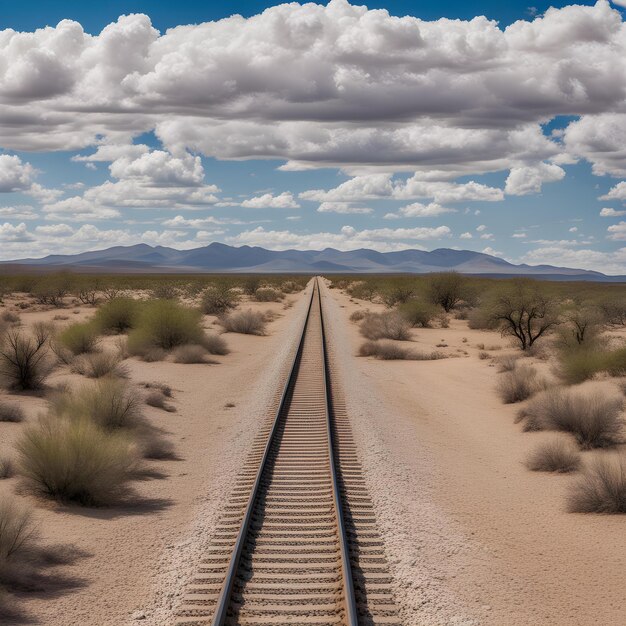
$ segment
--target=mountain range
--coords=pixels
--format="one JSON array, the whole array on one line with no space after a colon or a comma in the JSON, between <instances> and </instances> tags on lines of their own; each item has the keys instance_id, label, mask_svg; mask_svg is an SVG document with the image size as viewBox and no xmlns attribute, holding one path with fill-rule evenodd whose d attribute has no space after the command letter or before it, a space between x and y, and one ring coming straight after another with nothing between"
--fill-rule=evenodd
<instances>
[{"instance_id":1,"label":"mountain range","mask_svg":"<svg viewBox=\"0 0 626 626\"><path fill-rule=\"evenodd\" d=\"M188 250L178 250L168 247L143 244L111 247L107 249L71 255L52 255L38 259L30 258L3 262L5 269L36 270L68 269L86 272L116 272L185 273L208 272L273 273L421 273L451 271L476 275L499 276L531 276L548 279L614 281L626 280L625 276L608 276L599 272L546 265L513 264L496 256L473 251L441 248L430 251L411 249L393 252L380 252L369 249L345 251L329 248L322 250L292 250L276 251L254 246L235 247L216 242L206 246Z\"/></svg>"}]
</instances>

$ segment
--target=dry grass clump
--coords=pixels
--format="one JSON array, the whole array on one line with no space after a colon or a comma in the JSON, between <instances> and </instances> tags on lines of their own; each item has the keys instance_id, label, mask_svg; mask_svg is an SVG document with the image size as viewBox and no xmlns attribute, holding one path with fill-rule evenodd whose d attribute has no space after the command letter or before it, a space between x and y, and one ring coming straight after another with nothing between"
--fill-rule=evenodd
<instances>
[{"instance_id":1,"label":"dry grass clump","mask_svg":"<svg viewBox=\"0 0 626 626\"><path fill-rule=\"evenodd\" d=\"M172 300L154 300L143 305L138 318L136 326L130 333L128 337L128 349L131 354L144 357L153 349L168 351L185 344L200 344L205 336L200 324L201 317L199 312L193 309L185 307Z\"/></svg>"},{"instance_id":2,"label":"dry grass clump","mask_svg":"<svg viewBox=\"0 0 626 626\"><path fill-rule=\"evenodd\" d=\"M497 358L498 372L500 373L509 372L513 371L516 367L520 356L518 355L509 355Z\"/></svg>"},{"instance_id":3,"label":"dry grass clump","mask_svg":"<svg viewBox=\"0 0 626 626\"><path fill-rule=\"evenodd\" d=\"M478 354L478 358L481 360L486 360L491 358L491 356L488 352L484 351L480 351Z\"/></svg>"},{"instance_id":4,"label":"dry grass clump","mask_svg":"<svg viewBox=\"0 0 626 626\"><path fill-rule=\"evenodd\" d=\"M49 414L37 424L26 429L17 444L19 471L36 491L57 499L77 502L84 505L102 505L109 504L125 492L136 468L137 459L136 447L126 433L106 431L87 417L55 417Z\"/></svg>"},{"instance_id":5,"label":"dry grass clump","mask_svg":"<svg viewBox=\"0 0 626 626\"><path fill-rule=\"evenodd\" d=\"M581 456L575 444L561 435L543 443L536 447L526 460L526 466L533 471L567 473L577 471L581 463Z\"/></svg>"},{"instance_id":6,"label":"dry grass clump","mask_svg":"<svg viewBox=\"0 0 626 626\"><path fill-rule=\"evenodd\" d=\"M10 330L2 334L0 338L0 385L7 389L14 390L34 390L41 389L53 365L50 358L49 341L51 332L50 328L44 325L36 325L32 334L19 330Z\"/></svg>"},{"instance_id":7,"label":"dry grass clump","mask_svg":"<svg viewBox=\"0 0 626 626\"><path fill-rule=\"evenodd\" d=\"M622 454L598 456L589 466L584 469L580 477L571 487L568 499L568 508L570 512L589 513L602 513L607 514L626 513L626 456Z\"/></svg>"},{"instance_id":8,"label":"dry grass clump","mask_svg":"<svg viewBox=\"0 0 626 626\"><path fill-rule=\"evenodd\" d=\"M359 348L359 356L372 356L381 360L438 360L446 357L441 353L437 352L425 353L414 350L395 343L382 341L366 341Z\"/></svg>"},{"instance_id":9,"label":"dry grass clump","mask_svg":"<svg viewBox=\"0 0 626 626\"><path fill-rule=\"evenodd\" d=\"M96 326L91 323L78 323L70 325L59 334L58 339L59 343L73 354L78 355L93 352L96 348L99 340Z\"/></svg>"},{"instance_id":10,"label":"dry grass clump","mask_svg":"<svg viewBox=\"0 0 626 626\"><path fill-rule=\"evenodd\" d=\"M220 318L220 323L227 332L232 332L244 334L260 335L264 335L266 323L263 313L253 311L249 309L246 311L235 312Z\"/></svg>"},{"instance_id":11,"label":"dry grass clump","mask_svg":"<svg viewBox=\"0 0 626 626\"><path fill-rule=\"evenodd\" d=\"M94 323L100 332L107 333L124 333L135 327L137 320L141 303L131 298L121 297L116 297L109 300L98 308L94 317Z\"/></svg>"},{"instance_id":12,"label":"dry grass clump","mask_svg":"<svg viewBox=\"0 0 626 626\"><path fill-rule=\"evenodd\" d=\"M19 405L13 403L2 401L0 401L0 422L9 422L18 423L24 421L24 413L22 409Z\"/></svg>"},{"instance_id":13,"label":"dry grass clump","mask_svg":"<svg viewBox=\"0 0 626 626\"><path fill-rule=\"evenodd\" d=\"M174 412L176 411L175 407L166 402L167 397L163 391L159 389L153 389L145 396L145 403L149 406L162 409L168 412Z\"/></svg>"},{"instance_id":14,"label":"dry grass clump","mask_svg":"<svg viewBox=\"0 0 626 626\"><path fill-rule=\"evenodd\" d=\"M161 392L165 397L172 398L172 390L170 386L164 383L156 382L147 382L143 384L144 388L149 389L155 389Z\"/></svg>"},{"instance_id":15,"label":"dry grass clump","mask_svg":"<svg viewBox=\"0 0 626 626\"><path fill-rule=\"evenodd\" d=\"M128 368L121 363L121 359L119 355L111 352L96 353L81 355L72 363L72 371L89 378L101 378L105 376L111 376L124 378L128 376Z\"/></svg>"},{"instance_id":16,"label":"dry grass clump","mask_svg":"<svg viewBox=\"0 0 626 626\"><path fill-rule=\"evenodd\" d=\"M4 497L0 502L0 597L4 587L12 587L23 578L22 567L24 558L29 556L36 542L36 531L30 510L18 504L14 498Z\"/></svg>"},{"instance_id":17,"label":"dry grass clump","mask_svg":"<svg viewBox=\"0 0 626 626\"><path fill-rule=\"evenodd\" d=\"M175 348L172 353L174 360L174 362L182 364L196 364L207 363L207 351L203 346L194 344L187 344Z\"/></svg>"},{"instance_id":18,"label":"dry grass clump","mask_svg":"<svg viewBox=\"0 0 626 626\"><path fill-rule=\"evenodd\" d=\"M14 473L14 465L12 460L9 458L2 457L4 458L0 458L0 479L6 479L12 477Z\"/></svg>"},{"instance_id":19,"label":"dry grass clump","mask_svg":"<svg viewBox=\"0 0 626 626\"><path fill-rule=\"evenodd\" d=\"M236 308L239 298L238 294L226 284L219 284L208 287L202 296L201 305L202 313L214 315L221 315L232 309Z\"/></svg>"},{"instance_id":20,"label":"dry grass clump","mask_svg":"<svg viewBox=\"0 0 626 626\"><path fill-rule=\"evenodd\" d=\"M366 338L372 340L382 339L405 340L410 339L410 325L405 318L395 312L387 312L382 314L368 313L360 324L360 332Z\"/></svg>"},{"instance_id":21,"label":"dry grass clump","mask_svg":"<svg viewBox=\"0 0 626 626\"><path fill-rule=\"evenodd\" d=\"M211 333L213 334L205 334L202 339L201 344L204 349L208 352L213 355L225 355L229 353L229 349L228 348L225 340L221 336Z\"/></svg>"},{"instance_id":22,"label":"dry grass clump","mask_svg":"<svg viewBox=\"0 0 626 626\"><path fill-rule=\"evenodd\" d=\"M70 393L59 394L51 400L51 409L56 416L74 418L87 417L100 427L106 430L137 427L142 421L140 402L139 398L126 381L118 379L106 377L92 383L86 384Z\"/></svg>"},{"instance_id":23,"label":"dry grass clump","mask_svg":"<svg viewBox=\"0 0 626 626\"><path fill-rule=\"evenodd\" d=\"M276 289L269 287L261 287L255 290L254 297L255 300L261 302L278 302L284 299L285 295L280 291Z\"/></svg>"},{"instance_id":24,"label":"dry grass clump","mask_svg":"<svg viewBox=\"0 0 626 626\"><path fill-rule=\"evenodd\" d=\"M537 371L534 367L527 365L518 365L512 370L504 373L497 383L497 391L500 397L505 404L510 404L520 402L525 400L540 390L545 383L538 376Z\"/></svg>"},{"instance_id":25,"label":"dry grass clump","mask_svg":"<svg viewBox=\"0 0 626 626\"><path fill-rule=\"evenodd\" d=\"M349 320L353 322L357 322L363 320L367 314L368 313L362 310L356 310L349 316Z\"/></svg>"},{"instance_id":26,"label":"dry grass clump","mask_svg":"<svg viewBox=\"0 0 626 626\"><path fill-rule=\"evenodd\" d=\"M608 395L600 391L588 392L563 388L554 388L546 390L532 399L522 412L526 430L554 430L573 434L580 446L584 449L612 446L621 440L624 422L621 416L624 401L622 397Z\"/></svg>"}]
</instances>

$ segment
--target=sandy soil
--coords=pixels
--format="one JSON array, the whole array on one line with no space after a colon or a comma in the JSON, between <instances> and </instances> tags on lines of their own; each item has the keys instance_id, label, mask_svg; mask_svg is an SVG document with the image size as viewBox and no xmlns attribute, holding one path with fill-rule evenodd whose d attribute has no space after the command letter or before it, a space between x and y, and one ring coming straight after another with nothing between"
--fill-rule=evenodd
<instances>
[{"instance_id":1,"label":"sandy soil","mask_svg":"<svg viewBox=\"0 0 626 626\"><path fill-rule=\"evenodd\" d=\"M43 545L69 544L82 552L73 565L51 568L48 574L57 586L45 585L45 591L18 596L21 623L55 626L96 626L140 623L158 625L172 623L171 611L195 565L235 477L235 472L276 392L275 382L287 366L303 317L306 300L301 294L286 297L296 305L285 310L282 303L246 303L242 307L275 312L278 318L269 324L266 337L225 334L231 354L216 358L218 365L191 365L166 362L146 363L133 359L128 360L132 383L161 382L172 386L175 414L151 407L144 408L147 418L166 432L181 460L149 463L162 476L136 484L137 496L127 506L104 509L88 509L45 502L23 493L17 497L34 505ZM59 325L88 318L94 309L70 309L20 313L23 325L50 320L56 315L68 316ZM0 423L0 455L10 455L23 424ZM35 420L46 404L44 397L14 396L27 413L27 423ZM17 477L0 481L0 496L20 491ZM49 379L52 385L65 381L76 383L82 379L61 370ZM206 315L205 326L213 328L215 318Z\"/></svg>"},{"instance_id":2,"label":"sandy soil","mask_svg":"<svg viewBox=\"0 0 626 626\"><path fill-rule=\"evenodd\" d=\"M546 433L523 433L513 420L518 407L503 405L494 391L498 375L491 359L479 360L483 344L495 356L512 351L497 333L469 330L465 321L452 320L449 328L414 330L414 340L422 350L437 349L460 357L437 361L379 361L354 356L361 341L356 324L347 321L350 313L357 309L382 310L374 304L354 303L342 292L326 290L327 308L334 318L329 330L333 352L344 374L343 384L371 494L386 543L404 623L408 626L560 626L623 625L626 613L626 521L623 517L567 514L563 503L571 478L530 472L523 466L524 458ZM603 382L607 389L614 391L614 383ZM545 363L535 364L547 374Z\"/></svg>"}]
</instances>

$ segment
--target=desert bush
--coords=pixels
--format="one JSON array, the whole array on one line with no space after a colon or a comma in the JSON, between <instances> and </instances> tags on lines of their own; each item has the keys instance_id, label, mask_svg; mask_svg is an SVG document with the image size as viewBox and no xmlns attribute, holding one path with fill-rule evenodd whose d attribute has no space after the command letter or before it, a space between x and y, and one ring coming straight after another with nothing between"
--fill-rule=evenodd
<instances>
[{"instance_id":1,"label":"desert bush","mask_svg":"<svg viewBox=\"0 0 626 626\"><path fill-rule=\"evenodd\" d=\"M11 584L11 567L15 564L15 560L19 559L20 553L27 553L33 546L36 535L35 528L30 510L18 504L14 498L4 496L0 501L0 583Z\"/></svg>"},{"instance_id":2,"label":"desert bush","mask_svg":"<svg viewBox=\"0 0 626 626\"><path fill-rule=\"evenodd\" d=\"M165 397L172 398L172 390L170 386L166 384L157 382L147 382L142 385L147 389L160 391Z\"/></svg>"},{"instance_id":3,"label":"desert bush","mask_svg":"<svg viewBox=\"0 0 626 626\"><path fill-rule=\"evenodd\" d=\"M598 336L602 329L602 320L600 312L596 307L586 306L578 306L564 312L563 316L564 320L564 324L561 328L561 341L565 346L573 342L578 345L592 343Z\"/></svg>"},{"instance_id":4,"label":"desert bush","mask_svg":"<svg viewBox=\"0 0 626 626\"><path fill-rule=\"evenodd\" d=\"M399 313L405 318L412 327L418 327L429 328L434 320L440 312L440 308L430 303L415 299L402 303L398 308Z\"/></svg>"},{"instance_id":5,"label":"desert bush","mask_svg":"<svg viewBox=\"0 0 626 626\"><path fill-rule=\"evenodd\" d=\"M469 329L482 330L492 330L498 327L497 321L493 319L490 312L484 307L478 307L470 310L467 315L468 325Z\"/></svg>"},{"instance_id":6,"label":"desert bush","mask_svg":"<svg viewBox=\"0 0 626 626\"><path fill-rule=\"evenodd\" d=\"M143 305L137 320L137 326L128 335L128 349L131 354L144 356L152 349L159 349L168 351L178 346L191 343L201 343L204 335L200 323L201 317L198 311L183 306L172 300L154 300Z\"/></svg>"},{"instance_id":7,"label":"desert bush","mask_svg":"<svg viewBox=\"0 0 626 626\"><path fill-rule=\"evenodd\" d=\"M246 311L235 312L220 318L220 323L227 332L232 332L244 334L260 335L264 335L266 322L263 314L249 309Z\"/></svg>"},{"instance_id":8,"label":"desert bush","mask_svg":"<svg viewBox=\"0 0 626 626\"><path fill-rule=\"evenodd\" d=\"M35 284L31 292L38 304L58 307L63 305L63 298L70 292L70 286L69 277L61 274L56 276L48 276Z\"/></svg>"},{"instance_id":9,"label":"desert bush","mask_svg":"<svg viewBox=\"0 0 626 626\"><path fill-rule=\"evenodd\" d=\"M98 291L100 284L100 280L97 279L93 280L80 282L77 287L77 297L82 304L90 306L96 306L99 300L98 295Z\"/></svg>"},{"instance_id":10,"label":"desert bush","mask_svg":"<svg viewBox=\"0 0 626 626\"><path fill-rule=\"evenodd\" d=\"M583 470L579 479L571 486L568 498L568 508L571 512L588 513L603 513L607 514L626 513L626 457L622 454L608 455L604 454L593 460L591 464Z\"/></svg>"},{"instance_id":11,"label":"desert bush","mask_svg":"<svg viewBox=\"0 0 626 626\"><path fill-rule=\"evenodd\" d=\"M409 286L399 285L395 285L383 290L381 294L381 300L388 308L392 308L398 305L406 304L415 294L415 290Z\"/></svg>"},{"instance_id":12,"label":"desert bush","mask_svg":"<svg viewBox=\"0 0 626 626\"><path fill-rule=\"evenodd\" d=\"M358 352L359 356L372 356L381 360L438 360L446 357L441 353L437 352L426 353L420 352L392 342L376 341L366 341L360 347Z\"/></svg>"},{"instance_id":13,"label":"desert bush","mask_svg":"<svg viewBox=\"0 0 626 626\"><path fill-rule=\"evenodd\" d=\"M12 390L33 390L42 388L45 380L51 370L52 366L49 351L50 328L44 325L36 325L31 335L22 330L10 330L5 332L0 339L0 384L5 388Z\"/></svg>"},{"instance_id":14,"label":"desert bush","mask_svg":"<svg viewBox=\"0 0 626 626\"><path fill-rule=\"evenodd\" d=\"M286 294L290 294L300 292L303 288L303 286L295 281L289 280L282 283L280 288L282 292Z\"/></svg>"},{"instance_id":15,"label":"desert bush","mask_svg":"<svg viewBox=\"0 0 626 626\"><path fill-rule=\"evenodd\" d=\"M600 391L588 392L579 389L554 388L546 390L531 400L524 410L524 416L527 430L553 430L570 433L574 436L583 449L606 447L618 443L621 439L623 428L621 413L623 406L623 398L616 395L608 395Z\"/></svg>"},{"instance_id":16,"label":"desert bush","mask_svg":"<svg viewBox=\"0 0 626 626\"><path fill-rule=\"evenodd\" d=\"M204 314L221 315L232 309L236 308L239 298L238 294L227 284L217 284L207 288L202 297L201 308Z\"/></svg>"},{"instance_id":17,"label":"desert bush","mask_svg":"<svg viewBox=\"0 0 626 626\"><path fill-rule=\"evenodd\" d=\"M62 500L74 501L84 505L103 505L111 502L125 491L136 467L136 448L125 433L106 431L87 417L56 417L48 416L41 419L39 423L26 429L16 445L19 456L18 463L19 470L33 488L45 495Z\"/></svg>"},{"instance_id":18,"label":"desert bush","mask_svg":"<svg viewBox=\"0 0 626 626\"><path fill-rule=\"evenodd\" d=\"M465 294L467 287L467 279L460 274L453 272L442 272L444 273L432 274L428 280L428 292L431 302L442 307L446 313L450 312L458 304L465 298Z\"/></svg>"},{"instance_id":19,"label":"desert bush","mask_svg":"<svg viewBox=\"0 0 626 626\"><path fill-rule=\"evenodd\" d=\"M263 287L257 289L254 294L255 300L261 302L278 302L284 299L284 295L281 291L268 287Z\"/></svg>"},{"instance_id":20,"label":"desert bush","mask_svg":"<svg viewBox=\"0 0 626 626\"><path fill-rule=\"evenodd\" d=\"M75 355L78 355L91 352L96 349L99 340L96 326L92 323L78 323L70 325L59 334L58 339L59 343Z\"/></svg>"},{"instance_id":21,"label":"desert bush","mask_svg":"<svg viewBox=\"0 0 626 626\"><path fill-rule=\"evenodd\" d=\"M593 377L597 372L602 370L606 364L606 353L600 348L594 345L590 347L586 345L577 345L566 347L562 347L558 352L559 358L557 371L560 377L569 384L576 384Z\"/></svg>"},{"instance_id":22,"label":"desert bush","mask_svg":"<svg viewBox=\"0 0 626 626\"><path fill-rule=\"evenodd\" d=\"M362 321L360 320L364 319L367 314L368 313L362 310L355 310L349 317L350 321L355 322Z\"/></svg>"},{"instance_id":23,"label":"desert bush","mask_svg":"<svg viewBox=\"0 0 626 626\"><path fill-rule=\"evenodd\" d=\"M606 297L599 303L598 307L603 320L608 324L615 326L622 326L626 325L626 300L614 297Z\"/></svg>"},{"instance_id":24,"label":"desert bush","mask_svg":"<svg viewBox=\"0 0 626 626\"><path fill-rule=\"evenodd\" d=\"M16 423L24 421L24 413L22 409L19 405L4 401L0 401L0 422L11 422Z\"/></svg>"},{"instance_id":25,"label":"desert bush","mask_svg":"<svg viewBox=\"0 0 626 626\"><path fill-rule=\"evenodd\" d=\"M559 323L558 309L556 300L546 287L528 279L516 279L508 286L504 287L482 306L486 307L483 314L493 323L498 325L503 336L510 336L517 340L522 350L530 349L536 341L547 333Z\"/></svg>"},{"instance_id":26,"label":"desert bush","mask_svg":"<svg viewBox=\"0 0 626 626\"><path fill-rule=\"evenodd\" d=\"M519 359L519 357L515 355L510 355L501 357L497 358L498 371L500 373L513 371L515 368Z\"/></svg>"},{"instance_id":27,"label":"desert bush","mask_svg":"<svg viewBox=\"0 0 626 626\"><path fill-rule=\"evenodd\" d=\"M360 332L366 338L372 340L382 339L406 340L410 339L410 325L404 317L396 312L381 313L383 314L368 313L360 324Z\"/></svg>"},{"instance_id":28,"label":"desert bush","mask_svg":"<svg viewBox=\"0 0 626 626\"><path fill-rule=\"evenodd\" d=\"M488 352L482 351L481 350L478 354L478 358L481 360L486 360L491 358L491 356Z\"/></svg>"},{"instance_id":29,"label":"desert bush","mask_svg":"<svg viewBox=\"0 0 626 626\"><path fill-rule=\"evenodd\" d=\"M124 333L135 327L139 313L141 302L131 298L117 297L109 300L98 308L94 317L94 323L101 333Z\"/></svg>"},{"instance_id":30,"label":"desert bush","mask_svg":"<svg viewBox=\"0 0 626 626\"><path fill-rule=\"evenodd\" d=\"M346 290L349 295L356 299L371 301L373 300L376 294L376 287L369 281L354 281L347 286Z\"/></svg>"},{"instance_id":31,"label":"desert bush","mask_svg":"<svg viewBox=\"0 0 626 626\"><path fill-rule=\"evenodd\" d=\"M497 391L500 397L505 404L517 403L525 400L538 391L542 387L542 382L539 378L536 369L528 365L517 365L513 370L503 373L497 384Z\"/></svg>"},{"instance_id":32,"label":"desert bush","mask_svg":"<svg viewBox=\"0 0 626 626\"><path fill-rule=\"evenodd\" d=\"M179 289L170 283L165 282L159 284L151 290L150 294L152 299L176 299L179 295Z\"/></svg>"},{"instance_id":33,"label":"desert bush","mask_svg":"<svg viewBox=\"0 0 626 626\"><path fill-rule=\"evenodd\" d=\"M5 310L2 314L1 319L8 324L20 324L20 319L19 315L11 311Z\"/></svg>"},{"instance_id":34,"label":"desert bush","mask_svg":"<svg viewBox=\"0 0 626 626\"><path fill-rule=\"evenodd\" d=\"M528 457L526 461L526 466L533 471L567 473L577 471L581 463L581 456L575 444L571 441L561 436L542 443L535 448Z\"/></svg>"},{"instance_id":35,"label":"desert bush","mask_svg":"<svg viewBox=\"0 0 626 626\"><path fill-rule=\"evenodd\" d=\"M133 428L142 422L140 400L126 381L113 378L103 378L91 384L86 384L70 393L59 394L51 399L51 412L59 417L78 418L86 417L90 419L101 428L108 430L123 428Z\"/></svg>"},{"instance_id":36,"label":"desert bush","mask_svg":"<svg viewBox=\"0 0 626 626\"><path fill-rule=\"evenodd\" d=\"M173 350L172 354L174 359L174 362L184 364L198 364L207 362L207 352L203 346L194 344L188 344L179 346Z\"/></svg>"},{"instance_id":37,"label":"desert bush","mask_svg":"<svg viewBox=\"0 0 626 626\"><path fill-rule=\"evenodd\" d=\"M245 278L242 287L244 295L253 296L261 284L260 277L256 276L249 276Z\"/></svg>"},{"instance_id":38,"label":"desert bush","mask_svg":"<svg viewBox=\"0 0 626 626\"><path fill-rule=\"evenodd\" d=\"M14 472L14 466L13 461L9 458L4 457L0 457L0 479L7 479L13 476Z\"/></svg>"},{"instance_id":39,"label":"desert bush","mask_svg":"<svg viewBox=\"0 0 626 626\"><path fill-rule=\"evenodd\" d=\"M162 409L168 412L175 412L176 409L171 405L167 403L166 399L166 395L159 389L153 389L146 395L145 400L146 404L153 407Z\"/></svg>"},{"instance_id":40,"label":"desert bush","mask_svg":"<svg viewBox=\"0 0 626 626\"><path fill-rule=\"evenodd\" d=\"M122 364L119 355L111 352L96 353L81 355L72 363L72 371L89 378L100 378L105 376L128 377L128 369Z\"/></svg>"},{"instance_id":41,"label":"desert bush","mask_svg":"<svg viewBox=\"0 0 626 626\"><path fill-rule=\"evenodd\" d=\"M209 354L216 355L225 355L230 353L225 340L220 336L211 332L211 334L205 334L202 339L200 344Z\"/></svg>"}]
</instances>

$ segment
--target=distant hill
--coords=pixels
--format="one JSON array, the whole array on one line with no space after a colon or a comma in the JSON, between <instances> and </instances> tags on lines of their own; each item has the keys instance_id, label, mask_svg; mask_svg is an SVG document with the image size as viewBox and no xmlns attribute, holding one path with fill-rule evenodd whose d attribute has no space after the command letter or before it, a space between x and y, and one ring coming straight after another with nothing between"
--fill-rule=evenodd
<instances>
[{"instance_id":1,"label":"distant hill","mask_svg":"<svg viewBox=\"0 0 626 626\"><path fill-rule=\"evenodd\" d=\"M173 248L143 244L116 247L72 255L52 255L39 259L30 258L4 262L5 269L48 271L61 268L87 272L173 272L308 273L422 273L452 271L476 275L501 276L529 276L559 280L624 281L625 276L608 276L599 272L546 265L516 265L495 256L474 251L443 248L427 251L411 249L384 253L369 249L342 251L330 248L319 251L299 250L276 251L247 246L235 247L215 242L206 246L189 250L177 250Z\"/></svg>"}]
</instances>

